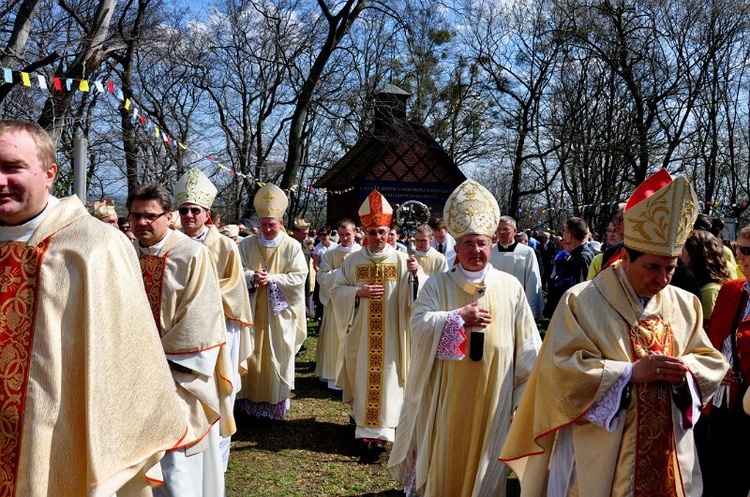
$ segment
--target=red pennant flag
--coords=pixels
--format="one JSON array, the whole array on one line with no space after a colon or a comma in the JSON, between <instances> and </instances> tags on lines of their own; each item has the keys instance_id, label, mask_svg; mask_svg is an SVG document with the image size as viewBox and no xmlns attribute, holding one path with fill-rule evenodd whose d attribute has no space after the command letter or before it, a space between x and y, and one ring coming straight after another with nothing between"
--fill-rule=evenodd
<instances>
[{"instance_id":1,"label":"red pennant flag","mask_svg":"<svg viewBox=\"0 0 750 497\"><path fill-rule=\"evenodd\" d=\"M230 174L235 175L236 175L236 174L235 170L231 169L229 170L230 172Z\"/></svg>"},{"instance_id":2,"label":"red pennant flag","mask_svg":"<svg viewBox=\"0 0 750 497\"><path fill-rule=\"evenodd\" d=\"M58 91L62 91L62 87L60 79L57 77L53 77L53 82L54 88Z\"/></svg>"},{"instance_id":3,"label":"red pennant flag","mask_svg":"<svg viewBox=\"0 0 750 497\"><path fill-rule=\"evenodd\" d=\"M107 86L109 93L114 94L115 92L115 87L113 82L111 81L107 81Z\"/></svg>"},{"instance_id":4,"label":"red pennant flag","mask_svg":"<svg viewBox=\"0 0 750 497\"><path fill-rule=\"evenodd\" d=\"M145 114L142 114L141 117L141 125L144 126L146 125L146 118Z\"/></svg>"}]
</instances>

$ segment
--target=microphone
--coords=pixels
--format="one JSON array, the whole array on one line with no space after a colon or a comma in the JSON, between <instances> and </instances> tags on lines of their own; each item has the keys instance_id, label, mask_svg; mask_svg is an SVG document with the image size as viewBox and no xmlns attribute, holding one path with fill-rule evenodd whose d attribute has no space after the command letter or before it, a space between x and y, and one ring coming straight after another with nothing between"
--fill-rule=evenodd
<instances>
[{"instance_id":1,"label":"microphone","mask_svg":"<svg viewBox=\"0 0 750 497\"><path fill-rule=\"evenodd\" d=\"M470 351L469 355L471 360L477 362L481 361L483 357L484 339L484 331L471 331L470 336L471 340L470 347Z\"/></svg>"}]
</instances>

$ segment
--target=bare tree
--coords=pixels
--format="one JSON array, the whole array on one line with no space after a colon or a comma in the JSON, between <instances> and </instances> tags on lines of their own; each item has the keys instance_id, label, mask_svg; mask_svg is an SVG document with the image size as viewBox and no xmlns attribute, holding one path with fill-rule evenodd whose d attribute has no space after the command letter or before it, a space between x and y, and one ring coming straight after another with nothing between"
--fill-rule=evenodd
<instances>
[{"instance_id":1,"label":"bare tree","mask_svg":"<svg viewBox=\"0 0 750 497\"><path fill-rule=\"evenodd\" d=\"M309 70L302 86L297 93L295 108L289 125L288 150L286 165L280 187L289 188L295 181L304 153L304 128L315 91L330 57L353 23L367 4L367 0L345 0L336 13L332 12L325 0L317 0L324 20L327 24L327 34Z\"/></svg>"}]
</instances>

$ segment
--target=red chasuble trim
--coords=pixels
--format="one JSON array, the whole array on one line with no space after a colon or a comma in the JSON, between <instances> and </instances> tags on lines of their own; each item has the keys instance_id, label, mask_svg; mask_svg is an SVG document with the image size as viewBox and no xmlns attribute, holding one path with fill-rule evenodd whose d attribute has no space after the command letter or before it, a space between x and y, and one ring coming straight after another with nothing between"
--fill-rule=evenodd
<instances>
[{"instance_id":1,"label":"red chasuble trim","mask_svg":"<svg viewBox=\"0 0 750 497\"><path fill-rule=\"evenodd\" d=\"M36 308L38 301L40 270L43 258L49 248L50 238L31 248L22 242L0 242L0 307L0 460L4 461L0 467L0 497L12 497L16 495L20 456L24 414L32 354Z\"/></svg>"},{"instance_id":2,"label":"red chasuble trim","mask_svg":"<svg viewBox=\"0 0 750 497\"><path fill-rule=\"evenodd\" d=\"M365 417L364 426L369 427L379 427L382 402L382 390L384 355L385 312L382 297L368 299L368 357L365 406ZM356 269L356 282L382 284L386 281L397 281L397 269L395 264L376 264L374 265L359 265Z\"/></svg>"},{"instance_id":3,"label":"red chasuble trim","mask_svg":"<svg viewBox=\"0 0 750 497\"><path fill-rule=\"evenodd\" d=\"M666 497L677 496L676 454L674 432L672 421L672 402L670 385L665 382L636 384L634 388L637 408L636 447L633 490L633 497L649 497L657 495ZM633 354L637 358L657 352L672 356L674 347L674 338L671 328L659 318L654 317L638 322L636 326L630 329L629 336Z\"/></svg>"},{"instance_id":4,"label":"red chasuble trim","mask_svg":"<svg viewBox=\"0 0 750 497\"><path fill-rule=\"evenodd\" d=\"M159 334L160 339L163 337L163 331L161 323L161 309L162 301L161 297L162 285L166 267L166 262L169 251L164 256L148 255L142 255L140 258L140 265L146 293Z\"/></svg>"}]
</instances>

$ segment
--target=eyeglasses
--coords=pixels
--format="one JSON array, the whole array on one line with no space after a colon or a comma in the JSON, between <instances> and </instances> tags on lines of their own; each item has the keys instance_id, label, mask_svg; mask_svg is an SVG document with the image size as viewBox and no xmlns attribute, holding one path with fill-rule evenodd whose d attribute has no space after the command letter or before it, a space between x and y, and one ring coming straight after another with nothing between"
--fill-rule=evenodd
<instances>
[{"instance_id":1,"label":"eyeglasses","mask_svg":"<svg viewBox=\"0 0 750 497\"><path fill-rule=\"evenodd\" d=\"M740 253L746 256L750 256L750 246L739 246L737 247Z\"/></svg>"},{"instance_id":2,"label":"eyeglasses","mask_svg":"<svg viewBox=\"0 0 750 497\"><path fill-rule=\"evenodd\" d=\"M189 212L193 214L193 216L197 216L204 212L203 208L197 207L180 207L178 210L179 214L184 216L188 214Z\"/></svg>"},{"instance_id":3,"label":"eyeglasses","mask_svg":"<svg viewBox=\"0 0 750 497\"><path fill-rule=\"evenodd\" d=\"M466 242L459 245L460 249L467 251L479 250L481 251L485 250L490 247L489 243L482 242L476 243L470 243Z\"/></svg>"},{"instance_id":4,"label":"eyeglasses","mask_svg":"<svg viewBox=\"0 0 750 497\"><path fill-rule=\"evenodd\" d=\"M129 212L129 218L134 221L139 221L142 219L148 223L152 223L159 218L167 214L167 212L163 212L159 214L149 213L145 214L141 213Z\"/></svg>"}]
</instances>

